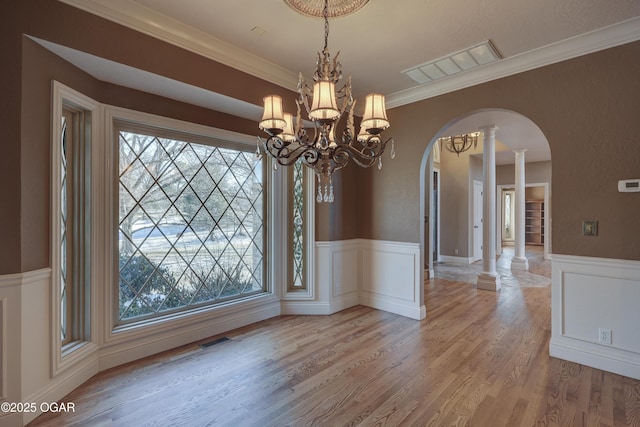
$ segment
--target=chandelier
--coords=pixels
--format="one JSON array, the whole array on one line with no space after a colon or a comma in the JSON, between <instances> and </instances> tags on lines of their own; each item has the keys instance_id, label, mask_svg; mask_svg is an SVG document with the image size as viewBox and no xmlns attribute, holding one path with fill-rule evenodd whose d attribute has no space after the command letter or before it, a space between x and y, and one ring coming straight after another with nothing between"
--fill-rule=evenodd
<instances>
[{"instance_id":1,"label":"chandelier","mask_svg":"<svg viewBox=\"0 0 640 427\"><path fill-rule=\"evenodd\" d=\"M324 49L318 53L312 87L308 84L300 72L297 88L297 113L295 118L290 114L283 112L282 97L275 95L265 96L263 115L258 127L269 135L266 139L258 138L257 156L261 159L263 151L275 159L274 168L278 165L289 166L300 160L314 171L317 177L318 185L316 202L334 202L332 178L333 174L347 165L351 160L361 167L370 167L377 163L378 168L382 168L382 156L387 144L391 141L391 158L395 157L394 143L392 138L383 141L379 135L389 127L386 111L384 95L375 93L366 95L364 113L360 125L359 132L355 134L354 110L356 102L352 97L351 76L347 77L345 84L340 89L336 89L336 85L342 78L342 66L337 54L332 60L328 48L329 23L328 18L328 0L325 0L323 9L324 27ZM302 106L306 110L309 126L305 126L301 114ZM338 131L338 123L342 125Z\"/></svg>"},{"instance_id":2,"label":"chandelier","mask_svg":"<svg viewBox=\"0 0 640 427\"><path fill-rule=\"evenodd\" d=\"M478 139L480 132L475 132L473 133L465 134L453 136L439 138L438 141L442 147L453 153L456 153L459 158L460 153L464 152L470 149L472 145L475 149L477 146Z\"/></svg>"}]
</instances>

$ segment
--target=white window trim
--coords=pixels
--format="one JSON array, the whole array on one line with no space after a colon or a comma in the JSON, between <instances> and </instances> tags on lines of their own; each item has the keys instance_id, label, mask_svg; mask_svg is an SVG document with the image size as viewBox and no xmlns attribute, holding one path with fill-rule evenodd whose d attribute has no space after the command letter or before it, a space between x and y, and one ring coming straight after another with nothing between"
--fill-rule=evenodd
<instances>
[{"instance_id":1,"label":"white window trim","mask_svg":"<svg viewBox=\"0 0 640 427\"><path fill-rule=\"evenodd\" d=\"M282 234L281 223L275 219L283 215L280 208L282 195L277 195L282 173L266 173L265 187L268 220L265 226L264 238L268 243L265 252L265 277L267 292L251 297L222 304L184 311L135 323L119 325L115 309L114 288L117 284L117 262L113 248L117 245L114 239L117 216L115 195L113 189L116 185L118 176L114 172L115 141L114 126L115 122L130 122L138 124L152 126L243 145L251 148L255 147L255 137L231 131L191 123L118 107L104 105L104 142L101 154L104 169L102 188L94 195L105 204L100 208L104 214L101 241L106 242L103 246L104 277L105 283L102 292L103 310L103 335L105 344L121 342L159 332L166 332L169 321L172 329L210 320L217 317L260 306L264 303L278 301L276 282L281 273L274 257L270 256L280 244ZM273 170L270 157L265 166L268 170Z\"/></svg>"},{"instance_id":2,"label":"white window trim","mask_svg":"<svg viewBox=\"0 0 640 427\"><path fill-rule=\"evenodd\" d=\"M304 238L305 252L305 278L306 288L291 290L289 284L289 267L294 262L287 257L283 257L281 268L285 273L280 283L282 283L282 300L314 300L316 295L315 266L315 188L316 176L313 170L307 166L303 166L305 182L305 204L304 209L306 225ZM290 212L284 212L281 217L282 219L280 226L283 231L283 241L282 252L277 253L289 254L288 245L292 245L288 223L290 216ZM288 186L289 176L293 172L291 167L283 167L283 177L281 185L281 194L283 194L283 201L282 206L289 206L288 200L293 196L289 190Z\"/></svg>"},{"instance_id":3,"label":"white window trim","mask_svg":"<svg viewBox=\"0 0 640 427\"><path fill-rule=\"evenodd\" d=\"M62 130L61 123L63 104L70 104L91 113L91 140L92 148L98 146L100 131L100 104L88 97L53 80L52 87L51 185L51 198L50 202L51 216L51 334L51 376L55 377L70 367L76 365L82 360L89 357L98 350L97 339L99 330L96 321L97 305L97 274L95 262L97 257L97 231L95 227L91 227L91 246L90 323L91 336L89 340L75 342L63 347L60 340L61 332L61 318L60 301L61 297L60 268L61 255L59 250L62 238L60 228L61 217L60 212L60 187L61 169L59 160L61 155L62 146L60 136ZM92 149L91 165L93 178L95 174L93 168L98 166L99 160ZM92 197L91 208L92 222L96 211L96 197ZM96 183L92 178L92 195L96 187Z\"/></svg>"}]
</instances>

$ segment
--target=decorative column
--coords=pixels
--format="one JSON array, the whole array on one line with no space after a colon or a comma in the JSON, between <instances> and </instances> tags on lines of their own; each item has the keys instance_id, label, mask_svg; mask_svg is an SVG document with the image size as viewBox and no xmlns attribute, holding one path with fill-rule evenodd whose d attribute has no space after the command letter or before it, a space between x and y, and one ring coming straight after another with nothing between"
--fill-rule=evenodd
<instances>
[{"instance_id":1,"label":"decorative column","mask_svg":"<svg viewBox=\"0 0 640 427\"><path fill-rule=\"evenodd\" d=\"M484 190L483 205L483 272L478 276L477 289L496 291L501 288L500 277L496 270L496 174L495 151L495 133L498 126L492 125L481 129L484 135L483 144L483 170Z\"/></svg>"},{"instance_id":2,"label":"decorative column","mask_svg":"<svg viewBox=\"0 0 640 427\"><path fill-rule=\"evenodd\" d=\"M515 156L515 222L515 252L511 264L511 270L522 270L527 271L529 268L528 260L525 255L525 175L525 155L526 149L514 150Z\"/></svg>"}]
</instances>

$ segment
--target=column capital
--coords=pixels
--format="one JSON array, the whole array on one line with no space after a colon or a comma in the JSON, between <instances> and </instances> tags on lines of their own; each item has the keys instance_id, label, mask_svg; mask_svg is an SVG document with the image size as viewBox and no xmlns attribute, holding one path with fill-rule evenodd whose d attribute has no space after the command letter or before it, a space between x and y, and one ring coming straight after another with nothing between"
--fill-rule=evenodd
<instances>
[{"instance_id":1,"label":"column capital","mask_svg":"<svg viewBox=\"0 0 640 427\"><path fill-rule=\"evenodd\" d=\"M495 134L495 131L499 129L498 126L491 124L493 125L489 125L481 126L480 128L483 132L488 133Z\"/></svg>"},{"instance_id":2,"label":"column capital","mask_svg":"<svg viewBox=\"0 0 640 427\"><path fill-rule=\"evenodd\" d=\"M524 154L527 150L527 148L523 148L519 149L516 149L512 150L514 153L519 154Z\"/></svg>"}]
</instances>

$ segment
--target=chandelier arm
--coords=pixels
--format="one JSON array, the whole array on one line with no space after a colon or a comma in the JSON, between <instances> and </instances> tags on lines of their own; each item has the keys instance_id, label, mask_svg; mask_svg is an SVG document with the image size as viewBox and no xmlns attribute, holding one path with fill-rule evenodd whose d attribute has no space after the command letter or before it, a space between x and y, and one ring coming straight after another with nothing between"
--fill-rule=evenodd
<instances>
[{"instance_id":1,"label":"chandelier arm","mask_svg":"<svg viewBox=\"0 0 640 427\"><path fill-rule=\"evenodd\" d=\"M264 151L277 161L277 163L283 166L288 166L293 165L296 161L302 157L304 161L307 165L314 165L318 160L320 155L317 149L312 145L301 141L297 144L287 143L278 137L276 136L270 136L265 140L261 140Z\"/></svg>"},{"instance_id":2,"label":"chandelier arm","mask_svg":"<svg viewBox=\"0 0 640 427\"><path fill-rule=\"evenodd\" d=\"M393 139L390 138L383 142L375 142L369 143L365 142L366 145L360 149L357 149L350 144L339 144L334 151L334 157L347 155L357 164L361 167L370 167L374 165L376 161L383 155L387 144ZM371 136L368 140L377 139Z\"/></svg>"}]
</instances>

